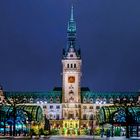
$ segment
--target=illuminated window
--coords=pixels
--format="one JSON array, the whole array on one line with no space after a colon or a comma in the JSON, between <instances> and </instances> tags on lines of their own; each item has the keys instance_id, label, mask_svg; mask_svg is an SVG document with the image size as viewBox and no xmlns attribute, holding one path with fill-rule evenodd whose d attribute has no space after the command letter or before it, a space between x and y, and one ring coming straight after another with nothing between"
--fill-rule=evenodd
<instances>
[{"instance_id":1,"label":"illuminated window","mask_svg":"<svg viewBox=\"0 0 140 140\"><path fill-rule=\"evenodd\" d=\"M93 109L93 106L90 106L90 109Z\"/></svg>"},{"instance_id":2,"label":"illuminated window","mask_svg":"<svg viewBox=\"0 0 140 140\"><path fill-rule=\"evenodd\" d=\"M87 109L87 106L83 106L83 109Z\"/></svg>"},{"instance_id":3,"label":"illuminated window","mask_svg":"<svg viewBox=\"0 0 140 140\"><path fill-rule=\"evenodd\" d=\"M96 106L97 111L99 108L100 110L100 106Z\"/></svg>"}]
</instances>

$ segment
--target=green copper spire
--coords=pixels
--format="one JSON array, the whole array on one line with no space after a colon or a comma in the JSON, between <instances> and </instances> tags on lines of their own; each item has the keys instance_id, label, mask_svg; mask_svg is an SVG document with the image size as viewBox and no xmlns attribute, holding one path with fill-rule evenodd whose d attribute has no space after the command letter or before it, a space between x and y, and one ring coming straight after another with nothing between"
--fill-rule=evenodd
<instances>
[{"instance_id":1,"label":"green copper spire","mask_svg":"<svg viewBox=\"0 0 140 140\"><path fill-rule=\"evenodd\" d=\"M73 6L71 6L71 12L70 19L68 23L67 35L68 39L68 45L69 47L73 47L74 48L75 47L76 33L76 23L74 19L74 11L73 13L74 9L73 11Z\"/></svg>"},{"instance_id":2,"label":"green copper spire","mask_svg":"<svg viewBox=\"0 0 140 140\"><path fill-rule=\"evenodd\" d=\"M66 58L69 53L75 53L78 59L82 58L81 57L80 48L79 50L76 46L76 23L74 19L74 10L73 6L71 6L70 17L69 22L68 20L67 35L68 42L67 40L67 45L66 49L63 50L63 57Z\"/></svg>"},{"instance_id":3,"label":"green copper spire","mask_svg":"<svg viewBox=\"0 0 140 140\"><path fill-rule=\"evenodd\" d=\"M71 16L70 20L73 21L74 20L73 15L73 4L71 7Z\"/></svg>"}]
</instances>

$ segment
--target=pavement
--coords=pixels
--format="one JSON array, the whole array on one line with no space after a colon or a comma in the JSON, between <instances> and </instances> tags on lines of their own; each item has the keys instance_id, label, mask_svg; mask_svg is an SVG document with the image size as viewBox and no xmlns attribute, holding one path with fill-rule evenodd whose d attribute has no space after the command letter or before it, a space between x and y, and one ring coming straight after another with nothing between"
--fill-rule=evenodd
<instances>
[{"instance_id":1,"label":"pavement","mask_svg":"<svg viewBox=\"0 0 140 140\"><path fill-rule=\"evenodd\" d=\"M4 136L0 136L0 139L4 140L8 140L12 139L11 140L17 139L24 140L22 139L29 140L33 139L48 140L76 140L74 139L79 140L140 140L140 137L133 137L128 139L124 137L108 137L108 138L104 136L102 139L100 136L84 136L86 135L82 136L83 135L77 136L59 136L61 135L57 136L57 135L55 136L50 136L38 138L31 138L28 136L24 137L26 136L18 136L14 137Z\"/></svg>"},{"instance_id":2,"label":"pavement","mask_svg":"<svg viewBox=\"0 0 140 140\"><path fill-rule=\"evenodd\" d=\"M135 137L129 138L129 139L124 136L125 137L105 137L105 135L102 139L100 136L87 136L83 135L85 136L79 135L81 136L52 136L48 139L53 140L74 140L72 139L81 140L140 140L140 137Z\"/></svg>"}]
</instances>

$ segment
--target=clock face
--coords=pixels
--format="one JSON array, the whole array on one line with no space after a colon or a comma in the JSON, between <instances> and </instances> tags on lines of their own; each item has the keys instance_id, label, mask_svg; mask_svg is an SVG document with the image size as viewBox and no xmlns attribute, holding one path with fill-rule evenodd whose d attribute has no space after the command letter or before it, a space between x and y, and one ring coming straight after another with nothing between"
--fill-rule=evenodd
<instances>
[{"instance_id":1,"label":"clock face","mask_svg":"<svg viewBox=\"0 0 140 140\"><path fill-rule=\"evenodd\" d=\"M68 83L74 83L75 81L75 77L73 76L69 76L68 79Z\"/></svg>"}]
</instances>

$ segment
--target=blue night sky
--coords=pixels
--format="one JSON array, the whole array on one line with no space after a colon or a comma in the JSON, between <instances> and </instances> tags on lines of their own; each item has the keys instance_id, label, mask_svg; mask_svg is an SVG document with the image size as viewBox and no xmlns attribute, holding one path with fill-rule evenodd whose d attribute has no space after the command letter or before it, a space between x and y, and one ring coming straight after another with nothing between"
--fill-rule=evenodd
<instances>
[{"instance_id":1,"label":"blue night sky","mask_svg":"<svg viewBox=\"0 0 140 140\"><path fill-rule=\"evenodd\" d=\"M8 0L10 1L0 0L0 78L0 82L3 86L4 90L29 91L48 91L52 90L54 86L61 86L62 79L61 75L62 67L61 63L62 53L62 49L66 47L67 41L67 25L70 15L70 8L73 3L74 9L74 15L77 25L77 45L81 48L83 64L82 69L83 74L82 81L82 86L88 86L93 91L138 91L140 88L140 16L140 1L136 0L68 0Z\"/></svg>"}]
</instances>

